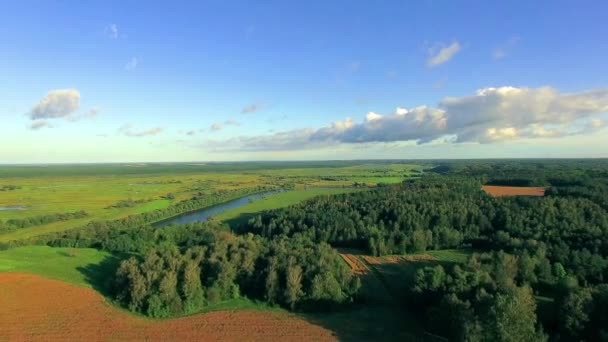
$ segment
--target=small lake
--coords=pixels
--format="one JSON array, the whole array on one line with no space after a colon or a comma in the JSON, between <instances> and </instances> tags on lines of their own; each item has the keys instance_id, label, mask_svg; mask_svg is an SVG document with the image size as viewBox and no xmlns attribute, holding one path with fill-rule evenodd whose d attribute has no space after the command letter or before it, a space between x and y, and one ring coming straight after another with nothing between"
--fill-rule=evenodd
<instances>
[{"instance_id":1,"label":"small lake","mask_svg":"<svg viewBox=\"0 0 608 342\"><path fill-rule=\"evenodd\" d=\"M19 210L25 210L25 206L10 206L8 207L0 207L0 211L4 211Z\"/></svg>"},{"instance_id":2,"label":"small lake","mask_svg":"<svg viewBox=\"0 0 608 342\"><path fill-rule=\"evenodd\" d=\"M198 222L205 222L211 217L219 214L225 211L241 207L253 201L262 199L269 195L280 192L281 190L277 191L273 191L250 195L227 202L216 205L176 216L152 224L152 227L159 228L174 224L184 224Z\"/></svg>"}]
</instances>

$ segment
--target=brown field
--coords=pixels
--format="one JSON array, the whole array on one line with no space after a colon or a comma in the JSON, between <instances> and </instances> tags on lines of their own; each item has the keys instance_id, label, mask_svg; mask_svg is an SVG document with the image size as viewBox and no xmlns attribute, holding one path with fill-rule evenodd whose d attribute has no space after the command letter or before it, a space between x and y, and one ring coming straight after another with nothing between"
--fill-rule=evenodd
<instances>
[{"instance_id":1,"label":"brown field","mask_svg":"<svg viewBox=\"0 0 608 342\"><path fill-rule=\"evenodd\" d=\"M353 254L341 253L340 255L346 262L351 268L351 269L355 275L359 276L369 274L370 270L357 256Z\"/></svg>"},{"instance_id":2,"label":"brown field","mask_svg":"<svg viewBox=\"0 0 608 342\"><path fill-rule=\"evenodd\" d=\"M101 296L92 290L75 286L62 282L31 275L12 273L2 273L0 280L0 340L18 341L27 340L77 340L81 341L134 340L242 341L334 341L338 339L328 330L287 314L252 311L230 311L216 312L162 321L139 318L108 305Z\"/></svg>"},{"instance_id":3,"label":"brown field","mask_svg":"<svg viewBox=\"0 0 608 342\"><path fill-rule=\"evenodd\" d=\"M537 196L541 197L545 195L545 189L541 187L522 187L500 186L496 186L484 185L481 189L493 197L516 196Z\"/></svg>"}]
</instances>

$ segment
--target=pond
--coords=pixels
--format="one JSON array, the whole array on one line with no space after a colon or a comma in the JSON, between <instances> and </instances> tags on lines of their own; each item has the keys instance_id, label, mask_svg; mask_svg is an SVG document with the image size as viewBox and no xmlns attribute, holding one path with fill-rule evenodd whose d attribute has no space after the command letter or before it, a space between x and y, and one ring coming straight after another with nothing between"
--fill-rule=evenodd
<instances>
[{"instance_id":1,"label":"pond","mask_svg":"<svg viewBox=\"0 0 608 342\"><path fill-rule=\"evenodd\" d=\"M20 210L25 210L25 206L10 206L6 207L0 207L0 211Z\"/></svg>"},{"instance_id":2,"label":"pond","mask_svg":"<svg viewBox=\"0 0 608 342\"><path fill-rule=\"evenodd\" d=\"M211 217L217 215L226 211L241 207L253 201L265 198L268 195L276 193L281 191L272 191L268 192L250 195L213 206L175 216L152 224L153 228L160 228L174 224L184 224L198 222L205 222Z\"/></svg>"}]
</instances>

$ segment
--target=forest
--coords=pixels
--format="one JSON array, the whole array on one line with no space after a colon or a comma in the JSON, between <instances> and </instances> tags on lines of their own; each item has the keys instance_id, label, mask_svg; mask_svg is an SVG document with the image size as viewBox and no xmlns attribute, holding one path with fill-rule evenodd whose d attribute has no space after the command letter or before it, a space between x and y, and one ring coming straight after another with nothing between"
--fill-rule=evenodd
<instances>
[{"instance_id":1,"label":"forest","mask_svg":"<svg viewBox=\"0 0 608 342\"><path fill-rule=\"evenodd\" d=\"M418 270L408 301L404 305L426 313L425 327L434 333L451 339L471 341L484 340L517 341L546 340L608 340L608 313L606 309L608 291L608 171L602 163L589 162L581 167L575 163L526 164L512 163L487 164L479 163L443 165L430 169L425 177L372 191L340 195L329 198L319 198L288 208L259 215L238 229L272 239L301 238L338 247L361 248L373 255L401 254L458 247L469 248L475 252L466 265L457 265L447 269L439 265ZM522 197L492 198L480 190L481 184L547 186L546 196L538 198ZM550 298L553 304L540 322L535 296Z\"/></svg>"},{"instance_id":2,"label":"forest","mask_svg":"<svg viewBox=\"0 0 608 342\"><path fill-rule=\"evenodd\" d=\"M83 228L39 236L27 242L60 247L91 247L110 252L122 259L113 276L107 279L108 291L116 302L129 310L153 317L171 317L203 311L205 307L229 299L243 297L298 312L345 311L366 307L366 300L361 294L361 282L337 252L342 249L357 250L369 256L412 255L430 251L456 249L470 251L466 263L436 264L417 268L398 305L415 314L426 333L458 341L589 341L608 340L608 166L605 161L480 161L436 162L421 173L398 184L386 184L364 191L317 197L286 208L266 211L230 226L218 221L154 228L149 224L157 219L203 205L206 197L196 197L167 208L119 220L92 222ZM545 197L491 197L480 189L484 184L538 186L546 188Z\"/></svg>"}]
</instances>

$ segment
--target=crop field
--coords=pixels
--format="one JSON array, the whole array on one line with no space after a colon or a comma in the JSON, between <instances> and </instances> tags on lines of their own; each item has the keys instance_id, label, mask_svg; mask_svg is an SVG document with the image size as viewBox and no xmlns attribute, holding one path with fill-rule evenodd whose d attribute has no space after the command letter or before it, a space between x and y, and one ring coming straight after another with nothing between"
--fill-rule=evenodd
<instances>
[{"instance_id":1,"label":"crop field","mask_svg":"<svg viewBox=\"0 0 608 342\"><path fill-rule=\"evenodd\" d=\"M34 339L55 340L80 340L95 341L118 340L191 340L264 341L272 340L291 341L333 341L337 338L328 330L286 313L254 311L245 310L237 311L222 311L162 321L146 319L134 316L108 305L101 296L92 290L37 276L14 273L2 273L0 277L0 322L2 322L2 338L9 340L30 340Z\"/></svg>"},{"instance_id":2,"label":"crop field","mask_svg":"<svg viewBox=\"0 0 608 342\"><path fill-rule=\"evenodd\" d=\"M531 196L542 197L545 193L545 189L541 187L524 187L502 186L494 186L486 185L482 187L483 191L494 197L517 196Z\"/></svg>"}]
</instances>

